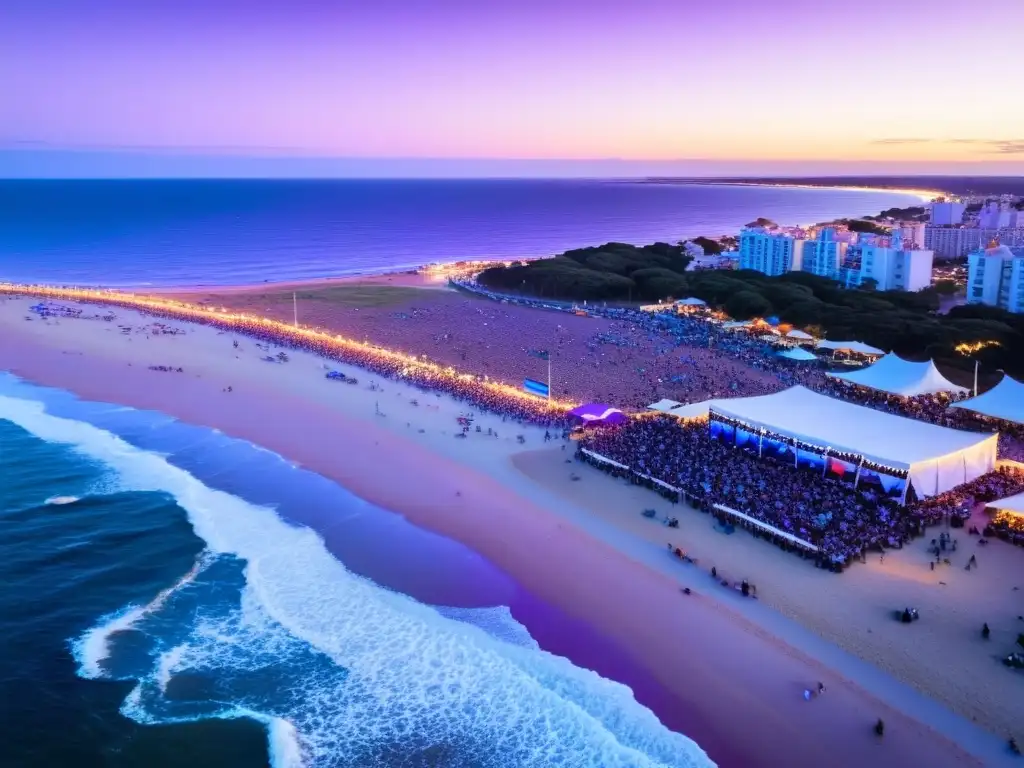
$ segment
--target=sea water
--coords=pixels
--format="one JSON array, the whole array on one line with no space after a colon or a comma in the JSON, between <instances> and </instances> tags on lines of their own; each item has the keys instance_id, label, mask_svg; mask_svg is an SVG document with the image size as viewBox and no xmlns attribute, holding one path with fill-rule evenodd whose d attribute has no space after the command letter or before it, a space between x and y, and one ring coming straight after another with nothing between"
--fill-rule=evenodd
<instances>
[{"instance_id":1,"label":"sea water","mask_svg":"<svg viewBox=\"0 0 1024 768\"><path fill-rule=\"evenodd\" d=\"M550 256L571 249L617 241L637 244L731 234L760 216L791 226L874 214L893 206L920 205L920 198L902 193L844 189L652 184L579 180L351 180L324 181L214 180L0 180L0 280L83 285L140 286L241 284L319 278L407 269L432 262Z\"/></svg>"},{"instance_id":2,"label":"sea water","mask_svg":"<svg viewBox=\"0 0 1024 768\"><path fill-rule=\"evenodd\" d=\"M420 529L261 448L151 412L80 401L65 392L32 386L0 373L0 757L2 766L467 766L711 766L696 743L662 723L617 677L658 702L648 679L594 632L533 599L503 572L461 545ZM607 678L565 658L598 668Z\"/></svg>"}]
</instances>

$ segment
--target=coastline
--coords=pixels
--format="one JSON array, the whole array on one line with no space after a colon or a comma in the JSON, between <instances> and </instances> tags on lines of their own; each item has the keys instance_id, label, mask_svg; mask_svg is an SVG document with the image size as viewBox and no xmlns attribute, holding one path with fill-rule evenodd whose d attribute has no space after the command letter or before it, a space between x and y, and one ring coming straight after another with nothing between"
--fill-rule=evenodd
<instances>
[{"instance_id":1,"label":"coastline","mask_svg":"<svg viewBox=\"0 0 1024 768\"><path fill-rule=\"evenodd\" d=\"M299 281L265 281L258 283L231 285L203 285L167 286L148 288L143 293L159 296L193 296L203 294L224 294L257 293L263 290L269 291L314 289L356 285L371 286L387 286L428 290L449 290L446 280L433 277L422 272L426 264L413 270L402 270L368 273L343 277L312 278Z\"/></svg>"},{"instance_id":2,"label":"coastline","mask_svg":"<svg viewBox=\"0 0 1024 768\"><path fill-rule=\"evenodd\" d=\"M108 264L110 268L85 268L77 261L62 269L60 250L24 250L12 242L10 267L0 266L3 278L19 282L164 294L176 292L227 292L249 287L280 285L295 288L372 281L417 271L434 264L452 265L467 261L495 263L550 258L566 250L616 241L638 244L701 237L716 239L733 236L745 222L762 215L793 223L858 216L882 204L877 198L860 203L847 199L830 207L827 215L810 201L787 207L785 213L771 211L771 199L782 194L749 205L749 217L738 210L732 221L712 221L700 209L663 212L656 223L637 228L599 225L617 221L619 214L599 211L578 216L568 234L538 238L499 237L491 245L486 231L457 232L460 237L472 236L470 242L454 240L449 244L429 240L426 248L395 249L375 242L373 258L361 257L358 244L352 245L335 235L337 255L324 255L322 244L309 245L302 234L285 230L272 244L243 238L236 246L234 237L221 233L236 249L224 260L232 269L196 256L198 245L187 241L175 245L175 252L162 253L163 244L145 241L105 244L95 254L96 264ZM751 182L746 186L862 192L874 196L900 194L907 190L883 187ZM711 184L736 185L732 182L712 179L683 179L663 182L694 187ZM596 185L653 184L655 179L589 179ZM135 261L149 265L146 270L126 268ZM41 233L30 229L23 234L30 239L41 237ZM309 254L292 264L293 251ZM185 255L188 270L177 263L178 254ZM518 230L522 224L516 220L505 228ZM246 268L241 270L234 266L240 255ZM46 265L46 269L25 269L30 264ZM159 262L147 261L158 253L164 256ZM268 257L274 253L281 254L276 263ZM812 196L828 201L829 194ZM134 259L136 250L143 250L139 260ZM483 250L474 246L484 242Z\"/></svg>"},{"instance_id":3,"label":"coastline","mask_svg":"<svg viewBox=\"0 0 1024 768\"><path fill-rule=\"evenodd\" d=\"M324 382L319 358L298 351L289 365L268 367L253 353L233 357L222 349L232 335L193 325L184 337L124 337L108 324L75 320L23 323L24 299L0 300L0 355L5 367L32 381L71 390L83 397L162 411L185 421L213 427L271 449L337 481L370 502L402 513L414 522L465 543L517 578L528 589L591 623L622 644L697 712L699 725L691 735L708 753L738 751L721 764L858 765L869 760L881 765L897 765L912 760L938 765L996 764L996 740L977 737L972 758L941 735L829 669L828 659L815 659L785 643L717 597L679 595L679 582L593 534L594 529L566 517L558 502L543 504L545 494L512 479L520 474L511 463L522 450L507 435L502 441L452 440L453 415L466 407L438 399L437 410L414 407L400 384L387 381L383 395L354 389L339 399L337 385ZM315 448L344 433L347 459L342 463ZM826 682L829 694L808 705L798 692L818 680ZM183 376L146 370L147 361L187 366ZM868 731L879 715L887 722L887 736L879 742ZM498 418L480 414L479 420L507 433L510 428ZM531 448L542 444L537 429L521 428ZM117 308L118 320L145 323L133 312ZM382 465L406 482L397 484L380 477ZM379 397L388 417L375 417L372 405ZM230 396L222 391L228 383L236 389Z\"/></svg>"},{"instance_id":4,"label":"coastline","mask_svg":"<svg viewBox=\"0 0 1024 768\"><path fill-rule=\"evenodd\" d=\"M728 186L742 186L776 188L813 189L901 194L919 197L922 202L929 202L939 197L947 196L952 193L942 190L926 188L909 188L897 186L868 186L856 184L829 183L829 177L822 177L822 183L809 183L809 179L795 179L791 182L768 178L761 180L756 179L714 178L670 178L652 177L638 181L649 184Z\"/></svg>"}]
</instances>

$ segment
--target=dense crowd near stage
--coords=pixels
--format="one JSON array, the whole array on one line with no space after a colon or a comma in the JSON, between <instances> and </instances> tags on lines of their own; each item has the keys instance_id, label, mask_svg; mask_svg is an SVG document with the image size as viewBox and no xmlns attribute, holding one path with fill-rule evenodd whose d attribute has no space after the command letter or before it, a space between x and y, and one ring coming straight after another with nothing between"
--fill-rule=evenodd
<instances>
[{"instance_id":1,"label":"dense crowd near stage","mask_svg":"<svg viewBox=\"0 0 1024 768\"><path fill-rule=\"evenodd\" d=\"M995 473L942 496L904 506L872 488L853 488L849 483L755 455L709 439L707 424L686 424L669 417L633 419L622 428L594 432L585 442L596 452L631 468L627 475L639 482L634 471L680 489L686 497L705 510L718 503L813 544L820 552L815 556L824 567L840 568L875 547L898 547L942 519L963 520L976 502L1024 491L1024 480L1012 472ZM995 428L964 409L949 409L950 395L903 398L853 387L825 376L821 367L795 365L772 354L773 347L749 333L728 331L704 318L656 314L616 308L589 309L603 325L583 325L594 318L564 315L556 344L544 348L538 330L541 319L550 330L550 315L531 307L528 322L515 324L525 370L541 380L544 363L530 357L528 352L545 348L561 371L555 378L572 395L577 379L635 382L635 403L648 403L667 395L687 402L717 397L765 394L798 384L865 406L952 427L991 431ZM286 328L204 315L165 314L170 317L204 323L282 347L301 349L494 412L508 419L562 430L572 423L564 408L501 387L487 386L480 375L470 376L392 355L370 345L338 344L329 336L300 336ZM523 307L473 302L483 321L440 329L432 323L413 323L431 330L437 343L468 349L476 335L495 343L503 336L497 327L500 315ZM1024 459L1024 426L1001 424L1000 455ZM1013 520L995 527L1013 540L1024 537ZM586 350L574 365L566 358ZM74 316L55 308L51 313L65 317Z\"/></svg>"},{"instance_id":2,"label":"dense crowd near stage","mask_svg":"<svg viewBox=\"0 0 1024 768\"><path fill-rule=\"evenodd\" d=\"M819 566L838 570L869 552L900 547L925 532L926 527L946 520L957 526L969 517L975 504L1024 491L1024 471L1003 468L947 493L902 505L898 499L888 497L879 486L855 488L851 481L823 475L821 469L794 468L792 460L780 461L711 437L707 420L684 422L668 415L635 419L622 427L593 430L577 444L602 458L596 458L578 450L578 457L605 471L649 487L675 500L675 488L694 506L720 517L723 524L747 525L754 533L773 539L779 545L815 559ZM757 527L714 506L721 505L813 545L817 552Z\"/></svg>"}]
</instances>

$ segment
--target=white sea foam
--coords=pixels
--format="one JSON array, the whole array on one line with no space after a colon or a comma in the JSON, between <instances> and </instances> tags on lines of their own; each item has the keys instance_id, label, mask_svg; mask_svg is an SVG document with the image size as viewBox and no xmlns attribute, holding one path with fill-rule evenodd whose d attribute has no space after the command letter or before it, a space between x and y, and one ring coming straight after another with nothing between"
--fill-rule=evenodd
<instances>
[{"instance_id":1,"label":"white sea foam","mask_svg":"<svg viewBox=\"0 0 1024 768\"><path fill-rule=\"evenodd\" d=\"M159 609L171 595L192 582L212 561L212 557L204 553L187 573L173 585L159 592L155 598L144 606L128 606L104 617L72 643L72 653L79 665L79 671L82 676L91 679L98 679L107 675L103 667L105 660L110 656L110 640L117 633L129 630L143 617ZM0 395L0 410L4 398Z\"/></svg>"},{"instance_id":2,"label":"white sea foam","mask_svg":"<svg viewBox=\"0 0 1024 768\"><path fill-rule=\"evenodd\" d=\"M144 616L145 608L141 606L128 606L116 612L103 617L100 621L72 643L72 653L79 666L79 675L89 679L100 679L106 675L103 665L110 653L109 642L114 633L130 629L140 617Z\"/></svg>"},{"instance_id":3,"label":"white sea foam","mask_svg":"<svg viewBox=\"0 0 1024 768\"><path fill-rule=\"evenodd\" d=\"M155 612L220 553L246 562L241 604L198 617L187 642L161 650L151 674L137 684L123 704L122 712L140 722L166 722L180 716L175 702L168 703L162 694L177 672L205 673L227 685L234 677L243 682L255 675L288 675L280 686L270 686L273 696L248 693L205 717L235 717L246 711L266 724L276 767L368 765L380 751L405 744L452 746L469 756L463 762L484 766L631 768L713 765L694 742L665 728L651 712L637 703L628 688L538 649L523 629L515 630L505 608L473 615L465 609L434 609L350 573L329 553L314 530L286 525L273 511L209 488L188 473L93 426L47 415L41 404L0 396L0 414L47 441L66 443L116 469L126 490L161 490L174 496L211 552L187 577L143 607L132 607L104 620L75 644L83 676L102 676L110 635Z\"/></svg>"},{"instance_id":4,"label":"white sea foam","mask_svg":"<svg viewBox=\"0 0 1024 768\"><path fill-rule=\"evenodd\" d=\"M63 496L51 496L45 500L45 504L50 505L64 505L76 502L80 500L78 496L69 495Z\"/></svg>"},{"instance_id":5,"label":"white sea foam","mask_svg":"<svg viewBox=\"0 0 1024 768\"><path fill-rule=\"evenodd\" d=\"M283 718L273 718L268 725L268 740L271 762L273 768L302 768L305 762L304 753L298 731L292 723Z\"/></svg>"}]
</instances>

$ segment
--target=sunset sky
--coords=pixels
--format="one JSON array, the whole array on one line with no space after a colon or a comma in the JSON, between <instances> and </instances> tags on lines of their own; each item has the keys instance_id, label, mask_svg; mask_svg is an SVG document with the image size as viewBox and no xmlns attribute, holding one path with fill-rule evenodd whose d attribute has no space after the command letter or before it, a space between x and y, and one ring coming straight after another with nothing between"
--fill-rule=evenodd
<instances>
[{"instance_id":1,"label":"sunset sky","mask_svg":"<svg viewBox=\"0 0 1024 768\"><path fill-rule=\"evenodd\" d=\"M45 175L66 168L93 168L98 175L181 169L272 167L283 173L330 169L340 173L399 175L447 167L473 175L560 168L581 171L749 173L810 172L1019 172L1024 166L1024 43L1024 0L898 0L620 0L132 0L4 0L0 23L0 175Z\"/></svg>"}]
</instances>

